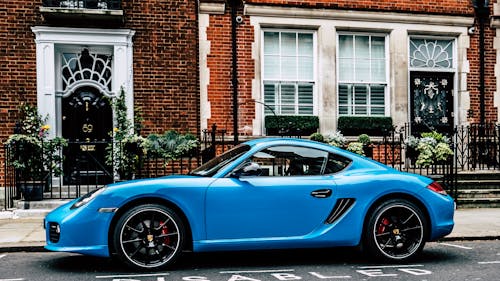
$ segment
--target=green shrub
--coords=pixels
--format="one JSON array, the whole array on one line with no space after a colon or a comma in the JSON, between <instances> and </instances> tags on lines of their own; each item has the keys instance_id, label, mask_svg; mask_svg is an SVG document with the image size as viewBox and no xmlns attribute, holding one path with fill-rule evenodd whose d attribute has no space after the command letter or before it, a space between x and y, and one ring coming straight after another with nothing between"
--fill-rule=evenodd
<instances>
[{"instance_id":1,"label":"green shrub","mask_svg":"<svg viewBox=\"0 0 500 281\"><path fill-rule=\"evenodd\" d=\"M361 117L343 116L338 118L338 130L342 132L345 135L358 135L362 134L377 135L382 135L389 132L393 129L392 118L390 117Z\"/></svg>"},{"instance_id":2,"label":"green shrub","mask_svg":"<svg viewBox=\"0 0 500 281\"><path fill-rule=\"evenodd\" d=\"M323 142L325 141L324 136L320 133L317 132L310 135L310 140L311 140L319 142Z\"/></svg>"},{"instance_id":3,"label":"green shrub","mask_svg":"<svg viewBox=\"0 0 500 281\"><path fill-rule=\"evenodd\" d=\"M276 135L281 134L282 131L292 133L290 134L309 135L317 131L319 127L319 118L316 116L296 116L282 115L276 116L272 115L265 117L265 126L267 130L267 135Z\"/></svg>"}]
</instances>

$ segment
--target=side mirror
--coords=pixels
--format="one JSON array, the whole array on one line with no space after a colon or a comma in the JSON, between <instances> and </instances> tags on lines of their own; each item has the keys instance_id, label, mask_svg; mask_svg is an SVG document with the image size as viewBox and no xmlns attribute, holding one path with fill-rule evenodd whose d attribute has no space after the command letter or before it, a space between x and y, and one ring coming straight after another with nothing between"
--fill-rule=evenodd
<instances>
[{"instance_id":1,"label":"side mirror","mask_svg":"<svg viewBox=\"0 0 500 281\"><path fill-rule=\"evenodd\" d=\"M239 169L232 173L232 177L244 177L255 176L259 176L262 174L262 170L259 164L258 164L254 162L247 162L241 167Z\"/></svg>"}]
</instances>

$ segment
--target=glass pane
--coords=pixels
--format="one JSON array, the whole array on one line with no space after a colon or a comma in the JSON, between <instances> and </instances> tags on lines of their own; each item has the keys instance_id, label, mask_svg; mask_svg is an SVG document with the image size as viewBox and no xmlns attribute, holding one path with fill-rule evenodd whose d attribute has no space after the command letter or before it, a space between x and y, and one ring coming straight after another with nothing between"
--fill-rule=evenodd
<instances>
[{"instance_id":1,"label":"glass pane","mask_svg":"<svg viewBox=\"0 0 500 281\"><path fill-rule=\"evenodd\" d=\"M287 33L283 32L282 34L281 32L281 54L284 55L289 55L293 56L297 55L296 51L297 47L296 40L296 33Z\"/></svg>"},{"instance_id":2,"label":"glass pane","mask_svg":"<svg viewBox=\"0 0 500 281\"><path fill-rule=\"evenodd\" d=\"M371 77L371 81L384 82L386 81L386 73L385 64L386 64L385 60L373 60L372 62L371 73L372 71Z\"/></svg>"},{"instance_id":3,"label":"glass pane","mask_svg":"<svg viewBox=\"0 0 500 281\"><path fill-rule=\"evenodd\" d=\"M346 106L339 106L339 115L348 115L348 107Z\"/></svg>"},{"instance_id":4,"label":"glass pane","mask_svg":"<svg viewBox=\"0 0 500 281\"><path fill-rule=\"evenodd\" d=\"M385 86L383 85L371 85L370 90L371 88L371 105L375 105L384 106L385 104Z\"/></svg>"},{"instance_id":5,"label":"glass pane","mask_svg":"<svg viewBox=\"0 0 500 281\"><path fill-rule=\"evenodd\" d=\"M356 59L355 62L355 80L358 81L370 81L370 61L366 59Z\"/></svg>"},{"instance_id":6,"label":"glass pane","mask_svg":"<svg viewBox=\"0 0 500 281\"><path fill-rule=\"evenodd\" d=\"M338 99L339 105L339 114L341 115L345 115L349 114L349 109L350 101L349 103L350 97L350 90L351 86L349 85L341 85L343 84L339 85L339 101Z\"/></svg>"},{"instance_id":7,"label":"glass pane","mask_svg":"<svg viewBox=\"0 0 500 281\"><path fill-rule=\"evenodd\" d=\"M313 80L314 78L313 63L313 58L311 57L299 57L298 60L299 61L298 66L298 80Z\"/></svg>"},{"instance_id":8,"label":"glass pane","mask_svg":"<svg viewBox=\"0 0 500 281\"><path fill-rule=\"evenodd\" d=\"M295 104L295 84L282 84L281 87L281 104Z\"/></svg>"},{"instance_id":9,"label":"glass pane","mask_svg":"<svg viewBox=\"0 0 500 281\"><path fill-rule=\"evenodd\" d=\"M372 52L371 57L373 58L384 59L385 57L385 38L383 37L378 37L374 36L372 37L371 38L371 44Z\"/></svg>"},{"instance_id":10,"label":"glass pane","mask_svg":"<svg viewBox=\"0 0 500 281\"><path fill-rule=\"evenodd\" d=\"M367 36L355 36L355 54L356 58L369 58L369 37Z\"/></svg>"},{"instance_id":11,"label":"glass pane","mask_svg":"<svg viewBox=\"0 0 500 281\"><path fill-rule=\"evenodd\" d=\"M307 34L299 33L298 36L298 54L301 55L309 56L313 57L313 35L311 34Z\"/></svg>"},{"instance_id":12,"label":"glass pane","mask_svg":"<svg viewBox=\"0 0 500 281\"><path fill-rule=\"evenodd\" d=\"M313 85L309 84L300 84L302 85L298 85L298 101L299 105L312 105L313 103Z\"/></svg>"},{"instance_id":13,"label":"glass pane","mask_svg":"<svg viewBox=\"0 0 500 281\"><path fill-rule=\"evenodd\" d=\"M284 79L297 79L297 68L296 57L281 57L281 78Z\"/></svg>"},{"instance_id":14,"label":"glass pane","mask_svg":"<svg viewBox=\"0 0 500 281\"><path fill-rule=\"evenodd\" d=\"M298 114L301 115L312 115L313 113L313 107L311 106L307 106L299 105L299 110Z\"/></svg>"},{"instance_id":15,"label":"glass pane","mask_svg":"<svg viewBox=\"0 0 500 281\"><path fill-rule=\"evenodd\" d=\"M264 54L279 54L279 32L265 32L264 35Z\"/></svg>"},{"instance_id":16,"label":"glass pane","mask_svg":"<svg viewBox=\"0 0 500 281\"><path fill-rule=\"evenodd\" d=\"M371 110L371 115L385 116L383 115L385 115L385 111L384 107L372 107Z\"/></svg>"},{"instance_id":17,"label":"glass pane","mask_svg":"<svg viewBox=\"0 0 500 281\"><path fill-rule=\"evenodd\" d=\"M263 74L264 79L279 79L280 77L280 69L279 56L267 55L264 58L264 76Z\"/></svg>"},{"instance_id":18,"label":"glass pane","mask_svg":"<svg viewBox=\"0 0 500 281\"><path fill-rule=\"evenodd\" d=\"M281 114L286 115L293 115L297 114L295 112L295 106L291 105L283 106L282 104L281 109Z\"/></svg>"},{"instance_id":19,"label":"glass pane","mask_svg":"<svg viewBox=\"0 0 500 281\"><path fill-rule=\"evenodd\" d=\"M355 109L355 115L367 115L367 110L366 106L355 106L354 111Z\"/></svg>"},{"instance_id":20,"label":"glass pane","mask_svg":"<svg viewBox=\"0 0 500 281\"><path fill-rule=\"evenodd\" d=\"M354 87L354 103L357 105L365 105L367 104L368 96L367 87L364 85L357 85L355 86Z\"/></svg>"},{"instance_id":21,"label":"glass pane","mask_svg":"<svg viewBox=\"0 0 500 281\"><path fill-rule=\"evenodd\" d=\"M353 81L354 77L354 73L353 75L354 70L353 63L353 59L347 58L349 59L339 59L339 80L342 81Z\"/></svg>"},{"instance_id":22,"label":"glass pane","mask_svg":"<svg viewBox=\"0 0 500 281\"><path fill-rule=\"evenodd\" d=\"M265 83L264 86L264 103L268 106L264 106L264 114L267 115L275 115L273 111L271 110L275 110L276 96L277 89L278 85L276 84L271 84ZM273 109L269 109L269 108L269 107Z\"/></svg>"},{"instance_id":23,"label":"glass pane","mask_svg":"<svg viewBox=\"0 0 500 281\"><path fill-rule=\"evenodd\" d=\"M353 36L351 35L339 35L339 57L342 58L352 58L353 56Z\"/></svg>"}]
</instances>

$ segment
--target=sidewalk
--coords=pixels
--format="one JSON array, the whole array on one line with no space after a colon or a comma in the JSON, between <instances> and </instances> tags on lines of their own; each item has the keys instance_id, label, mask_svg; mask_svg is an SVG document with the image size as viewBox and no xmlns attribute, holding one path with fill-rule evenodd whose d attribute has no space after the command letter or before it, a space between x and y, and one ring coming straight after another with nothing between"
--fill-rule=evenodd
<instances>
[{"instance_id":1,"label":"sidewalk","mask_svg":"<svg viewBox=\"0 0 500 281\"><path fill-rule=\"evenodd\" d=\"M0 212L0 252L17 251L37 251L42 250L45 243L45 232L43 228L43 217L29 218L18 218L14 217L12 212ZM455 226L453 232L442 240L487 240L500 239L500 208L481 208L479 209L458 209L455 213Z\"/></svg>"}]
</instances>

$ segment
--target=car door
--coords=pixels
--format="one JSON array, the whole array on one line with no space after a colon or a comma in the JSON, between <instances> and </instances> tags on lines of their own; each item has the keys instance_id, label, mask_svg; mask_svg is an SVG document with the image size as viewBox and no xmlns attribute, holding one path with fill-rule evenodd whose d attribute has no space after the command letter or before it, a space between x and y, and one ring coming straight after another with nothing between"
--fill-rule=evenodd
<instances>
[{"instance_id":1,"label":"car door","mask_svg":"<svg viewBox=\"0 0 500 281\"><path fill-rule=\"evenodd\" d=\"M257 163L263 172L258 176L246 176L219 178L207 189L206 207L207 240L301 237L306 235L321 227L331 211L335 203L335 185L332 177L323 175L328 156L327 152L317 149L306 147L281 145L266 148L256 153L247 159L247 163Z\"/></svg>"}]
</instances>

